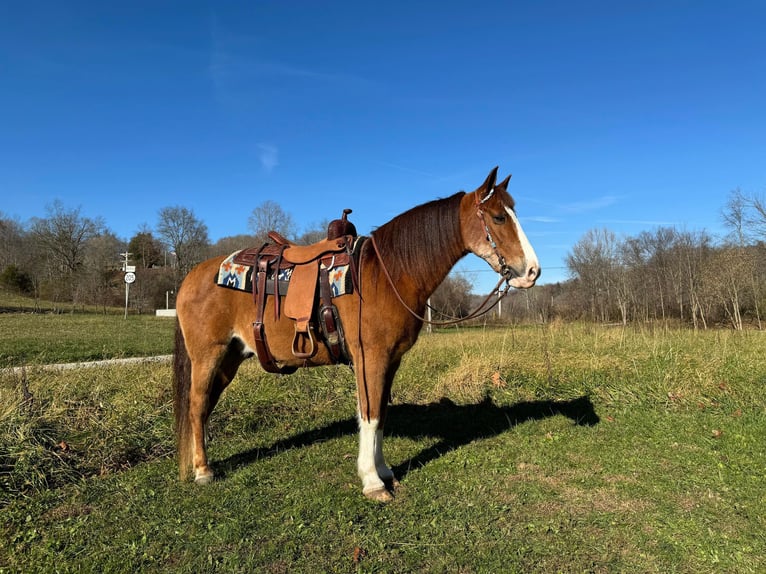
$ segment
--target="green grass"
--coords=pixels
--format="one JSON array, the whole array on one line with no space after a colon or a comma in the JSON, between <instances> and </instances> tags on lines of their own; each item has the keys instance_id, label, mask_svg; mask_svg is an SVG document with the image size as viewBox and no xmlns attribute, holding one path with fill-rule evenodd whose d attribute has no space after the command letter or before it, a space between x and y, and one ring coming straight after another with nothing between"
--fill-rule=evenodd
<instances>
[{"instance_id":1,"label":"green grass","mask_svg":"<svg viewBox=\"0 0 766 574\"><path fill-rule=\"evenodd\" d=\"M386 439L386 455L403 483L393 503L382 505L365 500L355 470L356 440L354 377L347 368L306 369L286 378L264 374L250 361L224 396L211 421L210 453L219 479L207 488L179 482L172 457L169 367L163 364L52 373L30 369L27 382L33 399L24 401L18 374L0 377L0 513L0 572L760 572L766 570L766 358L764 333L603 328L587 325L551 326L441 332L424 337L406 358L396 381Z\"/></svg>"},{"instance_id":2,"label":"green grass","mask_svg":"<svg viewBox=\"0 0 766 574\"><path fill-rule=\"evenodd\" d=\"M126 318L116 315L86 314L0 314L0 367L72 362L166 354L172 353L173 334L176 319L130 315Z\"/></svg>"}]
</instances>

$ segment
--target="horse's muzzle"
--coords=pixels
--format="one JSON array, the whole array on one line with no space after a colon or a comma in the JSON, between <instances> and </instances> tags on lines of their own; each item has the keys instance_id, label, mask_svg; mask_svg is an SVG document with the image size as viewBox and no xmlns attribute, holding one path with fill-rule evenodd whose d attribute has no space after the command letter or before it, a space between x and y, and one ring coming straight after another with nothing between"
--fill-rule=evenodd
<instances>
[{"instance_id":1,"label":"horse's muzzle","mask_svg":"<svg viewBox=\"0 0 766 574\"><path fill-rule=\"evenodd\" d=\"M516 288L527 288L532 287L540 276L541 272L539 265L528 265L524 274L519 273L510 266L506 264L501 266L500 273L507 283Z\"/></svg>"}]
</instances>

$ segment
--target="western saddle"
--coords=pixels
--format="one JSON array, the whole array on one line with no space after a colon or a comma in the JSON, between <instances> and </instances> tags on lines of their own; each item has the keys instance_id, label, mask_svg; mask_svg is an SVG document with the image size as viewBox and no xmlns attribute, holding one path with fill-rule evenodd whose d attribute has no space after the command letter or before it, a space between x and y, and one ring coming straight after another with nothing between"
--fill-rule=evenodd
<instances>
[{"instance_id":1,"label":"western saddle","mask_svg":"<svg viewBox=\"0 0 766 574\"><path fill-rule=\"evenodd\" d=\"M266 243L260 247L245 249L235 257L233 262L254 267L253 294L256 310L256 319L253 325L257 355L263 368L268 372L285 374L293 372L298 368L291 366L279 366L269 349L264 328L264 318L267 295L267 282L273 281L274 319L278 320L281 312L294 321L295 332L292 344L292 354L306 363L318 351L312 329L312 320L317 319L319 330L334 362L350 362L337 309L332 302L329 275L329 268L348 265L354 288L358 291L355 260L352 253L357 239L356 227L346 218L352 211L344 208L342 218L331 222L328 227L327 238L311 245L296 245L272 230L267 234L274 243ZM279 281L280 271L291 270L289 286L282 302ZM317 298L317 285L319 285L319 298Z\"/></svg>"}]
</instances>

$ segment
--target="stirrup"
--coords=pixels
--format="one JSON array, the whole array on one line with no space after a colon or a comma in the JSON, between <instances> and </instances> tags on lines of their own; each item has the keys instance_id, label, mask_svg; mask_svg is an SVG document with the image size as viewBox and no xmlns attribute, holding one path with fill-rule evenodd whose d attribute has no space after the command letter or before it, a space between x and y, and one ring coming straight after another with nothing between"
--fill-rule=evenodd
<instances>
[{"instance_id":1,"label":"stirrup","mask_svg":"<svg viewBox=\"0 0 766 574\"><path fill-rule=\"evenodd\" d=\"M297 358L306 360L314 356L316 349L315 341L310 328L306 331L298 331L297 326L296 326L294 338L292 344L292 353ZM299 341L304 341L308 338L309 346L308 352L298 351ZM305 344L301 344L301 348L305 348Z\"/></svg>"}]
</instances>

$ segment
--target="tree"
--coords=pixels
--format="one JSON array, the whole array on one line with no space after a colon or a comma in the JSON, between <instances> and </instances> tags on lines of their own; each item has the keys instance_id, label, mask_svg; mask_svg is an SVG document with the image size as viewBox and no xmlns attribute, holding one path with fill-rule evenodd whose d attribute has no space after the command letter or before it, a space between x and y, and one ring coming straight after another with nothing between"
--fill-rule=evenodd
<instances>
[{"instance_id":1,"label":"tree","mask_svg":"<svg viewBox=\"0 0 766 574\"><path fill-rule=\"evenodd\" d=\"M245 248L262 245L251 235L241 234L239 235L223 237L210 247L208 252L211 257L222 255L228 255Z\"/></svg>"},{"instance_id":2,"label":"tree","mask_svg":"<svg viewBox=\"0 0 766 574\"><path fill-rule=\"evenodd\" d=\"M572 276L578 279L581 286L585 289L591 308L591 315L594 320L607 321L610 316L610 306L613 302L612 296L621 296L620 285L623 277L619 276L621 264L619 257L619 245L615 235L610 229L589 229L574 246L571 253L566 256L566 264ZM625 307L622 303L623 317Z\"/></svg>"},{"instance_id":3,"label":"tree","mask_svg":"<svg viewBox=\"0 0 766 574\"><path fill-rule=\"evenodd\" d=\"M712 303L717 304L722 311L727 322L736 330L742 330L744 325L742 316L743 296L740 276L746 275L749 264L748 258L742 256L742 252L735 248L731 247L718 249L706 262L705 285L705 290L708 296L712 298Z\"/></svg>"},{"instance_id":4,"label":"tree","mask_svg":"<svg viewBox=\"0 0 766 574\"><path fill-rule=\"evenodd\" d=\"M128 252L132 254L132 259L138 267L149 268L161 265L164 260L164 256L162 244L153 235L148 229L144 229L139 232L129 241L128 248Z\"/></svg>"},{"instance_id":5,"label":"tree","mask_svg":"<svg viewBox=\"0 0 766 574\"><path fill-rule=\"evenodd\" d=\"M753 299L753 308L758 327L762 330L762 324L760 310L761 288L762 283L758 278L758 258L748 249L747 242L751 237L762 235L766 232L766 206L763 199L753 196L747 196L738 188L731 191L722 213L723 224L730 230L730 237L735 246L734 251L738 264L741 268L741 280L746 282ZM736 329L737 322L735 317L733 323Z\"/></svg>"},{"instance_id":6,"label":"tree","mask_svg":"<svg viewBox=\"0 0 766 574\"><path fill-rule=\"evenodd\" d=\"M19 265L24 258L23 255L24 230L20 223L11 219L7 218L0 211L0 270L10 265Z\"/></svg>"},{"instance_id":7,"label":"tree","mask_svg":"<svg viewBox=\"0 0 766 574\"><path fill-rule=\"evenodd\" d=\"M313 224L305 230L303 234L297 239L297 243L307 245L315 243L324 239L327 237L327 233L330 221L326 219L318 223Z\"/></svg>"},{"instance_id":8,"label":"tree","mask_svg":"<svg viewBox=\"0 0 766 574\"><path fill-rule=\"evenodd\" d=\"M750 200L738 187L734 190L730 191L726 204L721 213L721 216L724 224L730 231L732 241L737 245L744 247L748 238L749 216L749 208Z\"/></svg>"},{"instance_id":9,"label":"tree","mask_svg":"<svg viewBox=\"0 0 766 574\"><path fill-rule=\"evenodd\" d=\"M766 239L766 198L752 194L749 198L749 211L748 224L756 235L760 240Z\"/></svg>"},{"instance_id":10,"label":"tree","mask_svg":"<svg viewBox=\"0 0 766 574\"><path fill-rule=\"evenodd\" d=\"M33 219L31 226L31 235L48 259L50 276L56 287L61 287L64 291L58 294L67 296L72 303L76 303L77 283L79 278L77 273L83 264L86 247L89 241L100 234L104 226L101 219L92 219L80 216L80 208L68 210L57 200L46 208L49 217L42 219Z\"/></svg>"},{"instance_id":11,"label":"tree","mask_svg":"<svg viewBox=\"0 0 766 574\"><path fill-rule=\"evenodd\" d=\"M21 224L14 220L7 218L0 211L0 283L6 286L25 294L33 294L33 282L31 276L25 271L24 267L28 262L29 254L25 248L28 239Z\"/></svg>"},{"instance_id":12,"label":"tree","mask_svg":"<svg viewBox=\"0 0 766 574\"><path fill-rule=\"evenodd\" d=\"M712 238L705 232L681 232L677 234L675 250L677 257L675 265L682 273L682 279L679 283L685 291L681 301L685 300L695 329L701 326L706 329L707 325L702 300L702 293L703 271L705 263L711 251Z\"/></svg>"},{"instance_id":13,"label":"tree","mask_svg":"<svg viewBox=\"0 0 766 574\"><path fill-rule=\"evenodd\" d=\"M466 316L470 312L471 294L471 283L464 275L453 274L446 277L433 294L430 299L432 308L443 318L462 317ZM433 320L440 320L439 315Z\"/></svg>"},{"instance_id":14,"label":"tree","mask_svg":"<svg viewBox=\"0 0 766 574\"><path fill-rule=\"evenodd\" d=\"M248 227L254 234L257 242L264 242L268 240L267 235L269 231L275 231L288 238L293 237L296 231L295 225L291 216L287 213L275 202L270 200L266 200L253 210L248 220Z\"/></svg>"},{"instance_id":15,"label":"tree","mask_svg":"<svg viewBox=\"0 0 766 574\"><path fill-rule=\"evenodd\" d=\"M107 231L90 240L87 247L82 272L82 280L78 282L79 286L79 298L92 304L101 306L105 314L108 306L119 305L121 301L121 296L124 291L123 275L121 271L121 260L120 253L125 250L125 243L117 238L113 233Z\"/></svg>"},{"instance_id":16,"label":"tree","mask_svg":"<svg viewBox=\"0 0 766 574\"><path fill-rule=\"evenodd\" d=\"M17 265L12 263L13 264L6 265L0 273L0 284L1 284L22 294L27 295L33 294L34 286L32 278L18 267Z\"/></svg>"},{"instance_id":17,"label":"tree","mask_svg":"<svg viewBox=\"0 0 766 574\"><path fill-rule=\"evenodd\" d=\"M195 216L191 210L180 206L164 207L159 212L159 221L157 227L157 231L167 247L175 253L176 268L177 272L176 276L177 284L190 271L192 267L204 259L209 242L207 226Z\"/></svg>"}]
</instances>

